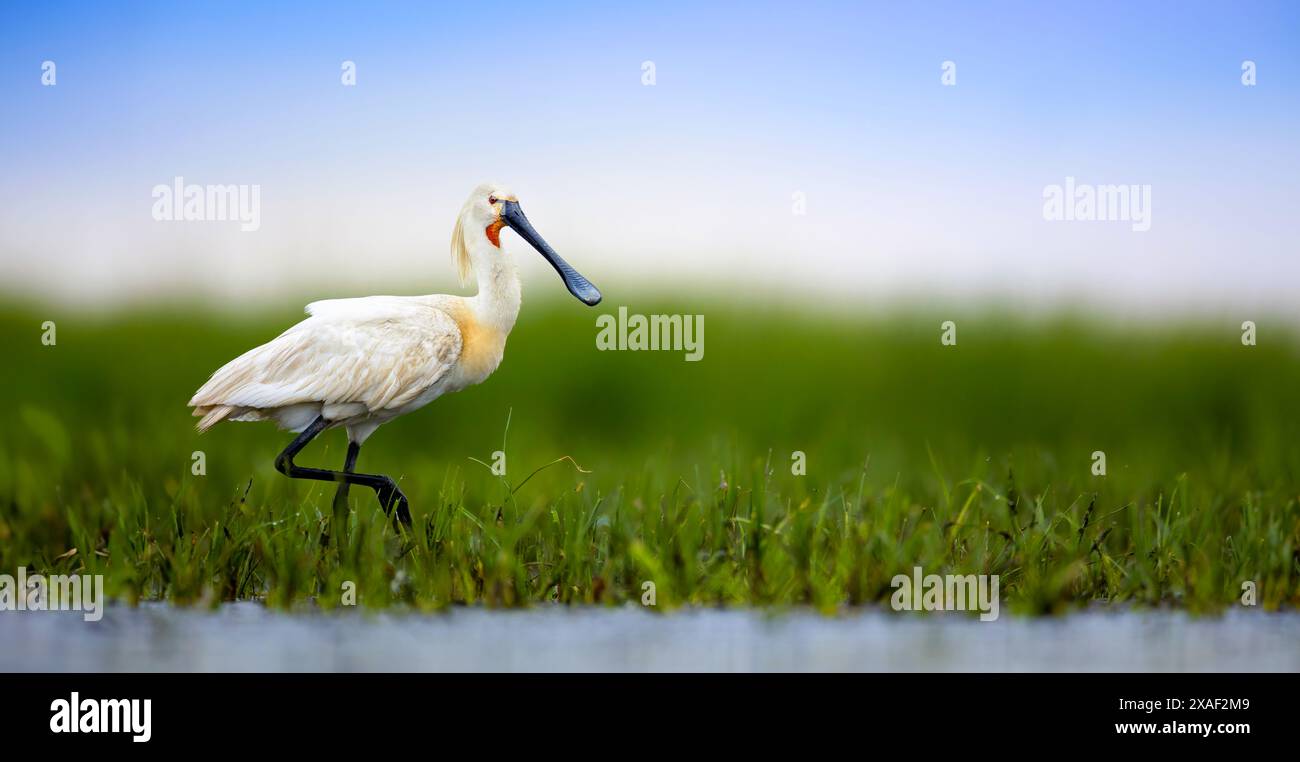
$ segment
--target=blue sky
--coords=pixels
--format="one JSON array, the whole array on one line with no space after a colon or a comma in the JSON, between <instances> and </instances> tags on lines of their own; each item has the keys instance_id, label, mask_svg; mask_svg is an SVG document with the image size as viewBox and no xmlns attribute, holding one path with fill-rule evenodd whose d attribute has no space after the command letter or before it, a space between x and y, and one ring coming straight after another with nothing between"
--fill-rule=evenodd
<instances>
[{"instance_id":1,"label":"blue sky","mask_svg":"<svg viewBox=\"0 0 1300 762\"><path fill-rule=\"evenodd\" d=\"M1288 307L1299 281L1300 3L1008 3L534 4L495 2L436 7L425 4L140 3L7 5L0 9L0 274L7 290L38 298L116 301L184 292L249 302L291 292L422 292L452 286L446 243L458 207L474 184L490 178L512 185L542 234L605 289L687 281L777 289L796 283L855 301L1009 293L1028 302L1070 297L1114 303ZM150 218L150 189L179 175L194 183L260 184L263 225L253 234L224 223L159 223ZM1152 230L1136 234L1123 224L1045 222L1041 190L1069 176L1082 183L1151 185ZM535 255L514 245L529 288L552 287ZM1256 61L1258 85L1241 85L1241 61ZM339 83L343 60L357 62L356 87ZM45 59L57 64L57 86L40 84ZM943 61L956 63L957 85L940 84ZM655 62L656 85L642 85L642 62ZM806 194L806 215L791 213L794 193Z\"/></svg>"}]
</instances>

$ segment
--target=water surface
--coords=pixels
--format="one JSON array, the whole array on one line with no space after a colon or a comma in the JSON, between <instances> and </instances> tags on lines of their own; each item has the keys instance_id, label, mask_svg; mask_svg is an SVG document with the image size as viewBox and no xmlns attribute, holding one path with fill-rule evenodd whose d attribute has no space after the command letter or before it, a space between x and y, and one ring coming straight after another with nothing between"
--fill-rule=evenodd
<instances>
[{"instance_id":1,"label":"water surface","mask_svg":"<svg viewBox=\"0 0 1300 762\"><path fill-rule=\"evenodd\" d=\"M1300 613L1231 612L1219 617L1193 617L1177 612L1085 612L1057 618L1026 619L1006 615L988 624L962 615L913 616L869 610L829 618L805 610L776 614L744 610L680 610L666 614L628 609L542 607L512 611L467 608L436 614L362 612L286 613L249 602L224 605L214 611L178 608L165 604L109 607L100 622L88 623L76 612L0 612L0 671L1037 671L1300 671Z\"/></svg>"}]
</instances>

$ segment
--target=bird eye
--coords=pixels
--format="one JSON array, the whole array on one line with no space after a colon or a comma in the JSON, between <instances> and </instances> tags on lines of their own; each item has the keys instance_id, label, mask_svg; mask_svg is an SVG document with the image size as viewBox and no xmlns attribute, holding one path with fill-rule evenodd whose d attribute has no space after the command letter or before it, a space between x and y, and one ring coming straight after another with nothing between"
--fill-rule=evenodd
<instances>
[{"instance_id":1,"label":"bird eye","mask_svg":"<svg viewBox=\"0 0 1300 762\"><path fill-rule=\"evenodd\" d=\"M497 203L498 199L494 196L489 196L488 200L489 204L493 205Z\"/></svg>"}]
</instances>

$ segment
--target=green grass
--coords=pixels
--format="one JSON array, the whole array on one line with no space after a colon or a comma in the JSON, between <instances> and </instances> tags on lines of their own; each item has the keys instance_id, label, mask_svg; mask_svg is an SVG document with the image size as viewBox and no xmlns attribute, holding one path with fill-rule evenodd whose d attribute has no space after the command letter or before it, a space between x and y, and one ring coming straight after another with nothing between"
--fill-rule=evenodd
<instances>
[{"instance_id":1,"label":"green grass","mask_svg":"<svg viewBox=\"0 0 1300 762\"><path fill-rule=\"evenodd\" d=\"M332 608L349 580L363 606L525 605L546 601L606 605L641 600L643 581L655 582L658 605L888 605L890 578L919 564L928 573L1000 573L1005 608L1043 614L1100 601L1217 611L1239 600L1242 581L1255 580L1263 608L1300 603L1300 360L1295 336L1262 324L1260 346L1243 348L1235 321L1164 327L1101 326L1066 317L1038 321L997 314L960 315L958 347L940 346L939 323L954 316L921 308L884 316L812 317L711 304L706 309L705 360L686 364L679 353L597 352L593 312L573 302L529 302L494 377L380 429L363 450L359 468L398 477L416 518L410 534L396 533L366 490L354 489L348 528L330 537L332 485L288 480L273 470L273 458L290 437L269 424L225 424L197 436L184 402L214 368L299 319L296 311L238 317L170 311L95 316L15 305L0 311L0 333L8 356L0 387L11 413L0 419L0 570L103 573L110 596L200 604L257 597L285 607L308 600ZM338 468L345 435L333 430L305 450L298 463ZM497 478L484 465L505 439L507 477ZM630 304L635 312L687 312L679 303ZM57 321L57 346L41 346L41 321ZM1108 475L1093 476L1091 454L1106 452ZM807 455L807 475L791 474L791 452ZM195 450L206 456L206 476L190 473Z\"/></svg>"}]
</instances>

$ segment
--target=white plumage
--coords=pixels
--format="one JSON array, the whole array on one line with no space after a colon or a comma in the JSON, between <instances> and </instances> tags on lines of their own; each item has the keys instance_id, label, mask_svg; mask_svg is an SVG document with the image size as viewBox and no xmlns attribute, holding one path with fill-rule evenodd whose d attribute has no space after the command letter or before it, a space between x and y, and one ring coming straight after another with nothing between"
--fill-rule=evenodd
<instances>
[{"instance_id":1,"label":"white plumage","mask_svg":"<svg viewBox=\"0 0 1300 762\"><path fill-rule=\"evenodd\" d=\"M439 396L430 393L456 366L464 346L460 328L449 312L464 313L466 307L452 303L456 296L409 297L381 296L315 302L307 306L309 317L266 344L249 351L223 366L197 391L190 403L202 417L197 427L203 432L224 419L239 421L276 420L285 429L300 431L319 415L336 425L351 426L350 439L360 443L378 424L404 412L418 399L422 405Z\"/></svg>"}]
</instances>

